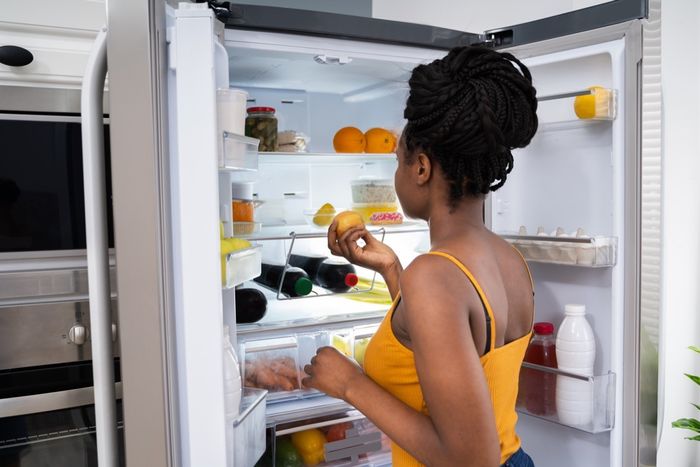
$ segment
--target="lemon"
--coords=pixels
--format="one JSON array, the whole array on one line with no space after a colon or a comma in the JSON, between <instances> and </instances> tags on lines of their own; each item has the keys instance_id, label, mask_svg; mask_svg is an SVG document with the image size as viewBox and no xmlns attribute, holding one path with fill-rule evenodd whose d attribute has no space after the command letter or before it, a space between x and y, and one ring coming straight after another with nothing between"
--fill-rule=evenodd
<instances>
[{"instance_id":1,"label":"lemon","mask_svg":"<svg viewBox=\"0 0 700 467\"><path fill-rule=\"evenodd\" d=\"M333 205L329 203L325 203L315 214L313 218L313 224L320 226L326 226L330 225L336 213L336 211Z\"/></svg>"},{"instance_id":2,"label":"lemon","mask_svg":"<svg viewBox=\"0 0 700 467\"><path fill-rule=\"evenodd\" d=\"M593 86L588 88L591 92L591 94L576 96L574 103L574 110L577 116L581 119L591 119L597 116L600 111L607 111L607 109L604 110L598 107L602 107L601 97L597 94L606 90L599 86Z\"/></svg>"},{"instance_id":3,"label":"lemon","mask_svg":"<svg viewBox=\"0 0 700 467\"><path fill-rule=\"evenodd\" d=\"M364 338L359 340L355 341L354 348L355 359L359 365L363 365L366 349L369 342L370 338Z\"/></svg>"},{"instance_id":4,"label":"lemon","mask_svg":"<svg viewBox=\"0 0 700 467\"><path fill-rule=\"evenodd\" d=\"M229 254L252 246L249 241L237 238L226 238L220 240L221 248L221 255L224 256Z\"/></svg>"}]
</instances>

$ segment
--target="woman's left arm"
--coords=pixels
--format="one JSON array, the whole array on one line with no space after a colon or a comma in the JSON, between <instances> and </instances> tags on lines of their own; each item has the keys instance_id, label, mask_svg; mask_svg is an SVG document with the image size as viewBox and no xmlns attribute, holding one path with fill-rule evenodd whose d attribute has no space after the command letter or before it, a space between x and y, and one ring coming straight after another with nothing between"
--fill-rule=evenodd
<instances>
[{"instance_id":1,"label":"woman's left arm","mask_svg":"<svg viewBox=\"0 0 700 467\"><path fill-rule=\"evenodd\" d=\"M332 348L324 347L304 370L311 376L304 379L304 385L316 388L334 397L341 398L359 410L396 443L422 463L432 466L497 466L500 456L499 443L489 393L471 333L463 294L450 293L454 283L444 278L455 275L449 263L424 256L416 259L401 276L402 310L413 351L421 387L430 415L429 417L411 408L378 385L363 373L359 367ZM463 288L464 282L455 282Z\"/></svg>"}]
</instances>

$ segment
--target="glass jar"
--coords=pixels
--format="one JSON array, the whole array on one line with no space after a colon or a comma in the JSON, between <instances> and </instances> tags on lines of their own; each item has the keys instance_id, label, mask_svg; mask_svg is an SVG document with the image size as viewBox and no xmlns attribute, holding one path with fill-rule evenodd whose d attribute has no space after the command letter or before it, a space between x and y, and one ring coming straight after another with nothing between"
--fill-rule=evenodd
<instances>
[{"instance_id":1,"label":"glass jar","mask_svg":"<svg viewBox=\"0 0 700 467\"><path fill-rule=\"evenodd\" d=\"M275 115L275 109L271 107L252 107L247 109L247 117L245 123L245 135L260 140L259 152L272 152L277 151L278 145L278 124Z\"/></svg>"}]
</instances>

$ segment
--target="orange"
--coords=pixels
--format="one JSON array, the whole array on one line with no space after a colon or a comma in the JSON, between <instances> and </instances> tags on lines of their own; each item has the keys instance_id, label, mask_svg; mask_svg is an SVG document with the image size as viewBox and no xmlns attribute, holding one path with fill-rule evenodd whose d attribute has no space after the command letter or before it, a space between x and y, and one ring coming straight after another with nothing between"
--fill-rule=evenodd
<instances>
[{"instance_id":1,"label":"orange","mask_svg":"<svg viewBox=\"0 0 700 467\"><path fill-rule=\"evenodd\" d=\"M361 215L356 212L352 211L345 211L338 214L333 220L337 220L336 233L338 239L346 232L352 228L357 227L364 228L364 224Z\"/></svg>"},{"instance_id":2,"label":"orange","mask_svg":"<svg viewBox=\"0 0 700 467\"><path fill-rule=\"evenodd\" d=\"M333 140L333 145L336 152L343 153L361 153L365 151L365 136L360 129L353 127L345 127L337 131Z\"/></svg>"},{"instance_id":3,"label":"orange","mask_svg":"<svg viewBox=\"0 0 700 467\"><path fill-rule=\"evenodd\" d=\"M365 133L366 144L365 151L369 153L391 153L395 151L396 147L396 136L391 131L381 128L372 128Z\"/></svg>"}]
</instances>

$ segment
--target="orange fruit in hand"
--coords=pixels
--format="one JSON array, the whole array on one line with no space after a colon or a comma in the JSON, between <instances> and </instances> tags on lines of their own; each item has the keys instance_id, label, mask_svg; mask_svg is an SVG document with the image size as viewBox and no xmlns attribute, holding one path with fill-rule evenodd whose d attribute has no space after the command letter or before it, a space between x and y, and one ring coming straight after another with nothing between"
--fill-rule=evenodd
<instances>
[{"instance_id":1,"label":"orange fruit in hand","mask_svg":"<svg viewBox=\"0 0 700 467\"><path fill-rule=\"evenodd\" d=\"M365 136L359 128L351 127L345 127L336 132L333 141L333 145L336 152L343 153L361 153L365 151Z\"/></svg>"},{"instance_id":2,"label":"orange fruit in hand","mask_svg":"<svg viewBox=\"0 0 700 467\"><path fill-rule=\"evenodd\" d=\"M388 130L381 128L372 128L365 133L366 144L365 147L365 151L369 153L391 153L395 151L397 139L394 133Z\"/></svg>"},{"instance_id":3,"label":"orange fruit in hand","mask_svg":"<svg viewBox=\"0 0 700 467\"><path fill-rule=\"evenodd\" d=\"M352 228L357 227L365 228L362 217L357 212L351 211L343 211L337 215L334 219L338 223L335 230L338 239L346 232Z\"/></svg>"}]
</instances>

